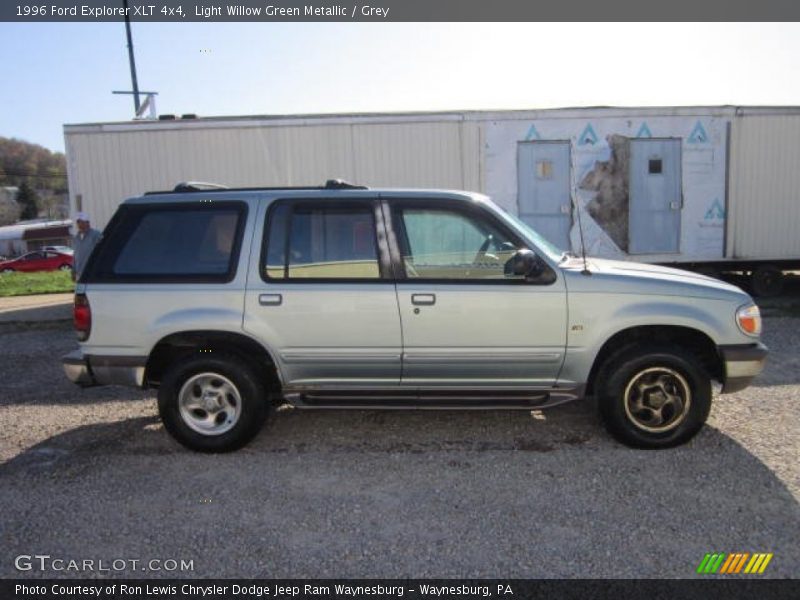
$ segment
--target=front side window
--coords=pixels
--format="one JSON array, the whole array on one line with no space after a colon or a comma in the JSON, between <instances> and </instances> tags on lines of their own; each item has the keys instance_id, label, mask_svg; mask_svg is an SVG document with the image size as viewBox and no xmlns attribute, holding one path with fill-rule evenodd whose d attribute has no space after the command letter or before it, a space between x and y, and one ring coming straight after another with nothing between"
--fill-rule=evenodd
<instances>
[{"instance_id":1,"label":"front side window","mask_svg":"<svg viewBox=\"0 0 800 600\"><path fill-rule=\"evenodd\" d=\"M373 208L369 206L338 207L332 206L299 204L294 206L284 203L274 208L270 217L267 246L263 269L269 279L380 279L380 274Z\"/></svg>"},{"instance_id":2,"label":"front side window","mask_svg":"<svg viewBox=\"0 0 800 600\"><path fill-rule=\"evenodd\" d=\"M505 265L517 250L516 243L489 221L470 213L451 210L416 208L401 208L397 211L405 233L401 246L403 264L407 279L502 280L523 278L506 273Z\"/></svg>"},{"instance_id":3,"label":"front side window","mask_svg":"<svg viewBox=\"0 0 800 600\"><path fill-rule=\"evenodd\" d=\"M187 280L227 281L232 278L238 253L236 249L245 210L239 203L220 204L216 206L189 208L166 208L159 207L146 210L134 209L125 228L125 237L116 250L110 266L110 275L121 279Z\"/></svg>"}]
</instances>

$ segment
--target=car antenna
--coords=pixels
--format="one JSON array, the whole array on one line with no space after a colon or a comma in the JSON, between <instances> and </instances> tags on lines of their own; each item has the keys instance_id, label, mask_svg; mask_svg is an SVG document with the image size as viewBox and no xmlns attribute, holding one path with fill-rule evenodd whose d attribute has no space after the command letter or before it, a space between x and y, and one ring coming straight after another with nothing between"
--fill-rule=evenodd
<instances>
[{"instance_id":1,"label":"car antenna","mask_svg":"<svg viewBox=\"0 0 800 600\"><path fill-rule=\"evenodd\" d=\"M591 272L589 271L588 266L586 255L584 235L582 224L581 213L580 208L573 198L573 205L577 214L579 233L581 245L581 254L583 262L583 269L581 272L582 275L590 276Z\"/></svg>"}]
</instances>

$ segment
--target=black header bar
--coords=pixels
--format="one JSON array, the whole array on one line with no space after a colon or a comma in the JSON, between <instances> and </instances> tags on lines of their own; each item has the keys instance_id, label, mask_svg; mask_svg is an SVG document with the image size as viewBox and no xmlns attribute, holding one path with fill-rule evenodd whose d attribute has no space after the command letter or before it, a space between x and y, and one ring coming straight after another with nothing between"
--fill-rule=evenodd
<instances>
[{"instance_id":1,"label":"black header bar","mask_svg":"<svg viewBox=\"0 0 800 600\"><path fill-rule=\"evenodd\" d=\"M166 579L156 580L102 579L42 579L0 580L0 597L6 600L47 600L84 599L107 600L195 599L212 600L393 600L400 599L423 600L607 600L691 600L696 598L706 600L796 600L800 595L800 582L796 580L769 580L747 577L718 578L681 580L593 580L587 579L565 580L350 580L235 580L231 579L205 580Z\"/></svg>"},{"instance_id":2,"label":"black header bar","mask_svg":"<svg viewBox=\"0 0 800 600\"><path fill-rule=\"evenodd\" d=\"M704 22L795 21L800 21L800 3L792 0L679 0L650 1L632 0L368 0L332 2L328 0L308 0L304 2L289 0L208 0L201 2L194 0L130 0L128 14L131 21L148 22L502 22L593 21L597 22L668 21ZM0 21L37 22L118 22L125 18L125 9L121 0L4 0L0 5Z\"/></svg>"}]
</instances>

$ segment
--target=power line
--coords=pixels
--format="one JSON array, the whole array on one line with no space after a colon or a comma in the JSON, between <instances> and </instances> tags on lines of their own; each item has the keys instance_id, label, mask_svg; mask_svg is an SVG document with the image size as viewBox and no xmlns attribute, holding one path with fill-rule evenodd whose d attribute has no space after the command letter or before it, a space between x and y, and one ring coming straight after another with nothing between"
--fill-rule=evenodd
<instances>
[{"instance_id":1,"label":"power line","mask_svg":"<svg viewBox=\"0 0 800 600\"><path fill-rule=\"evenodd\" d=\"M40 174L28 172L16 171L8 171L2 170L2 167L0 167L0 172L6 176L24 177L43 178L61 178L66 177L66 172L60 172L56 174Z\"/></svg>"}]
</instances>

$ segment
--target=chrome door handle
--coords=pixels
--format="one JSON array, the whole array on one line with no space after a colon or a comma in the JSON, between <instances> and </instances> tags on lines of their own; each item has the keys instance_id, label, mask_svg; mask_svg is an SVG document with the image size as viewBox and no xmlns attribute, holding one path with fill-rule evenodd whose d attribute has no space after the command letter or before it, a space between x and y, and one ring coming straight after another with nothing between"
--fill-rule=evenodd
<instances>
[{"instance_id":1,"label":"chrome door handle","mask_svg":"<svg viewBox=\"0 0 800 600\"><path fill-rule=\"evenodd\" d=\"M433 294L412 294L411 298L412 304L417 305L423 306L428 305L434 305L436 301L436 296Z\"/></svg>"},{"instance_id":2,"label":"chrome door handle","mask_svg":"<svg viewBox=\"0 0 800 600\"><path fill-rule=\"evenodd\" d=\"M260 294L258 298L260 305L265 306L278 306L282 304L282 294Z\"/></svg>"}]
</instances>

